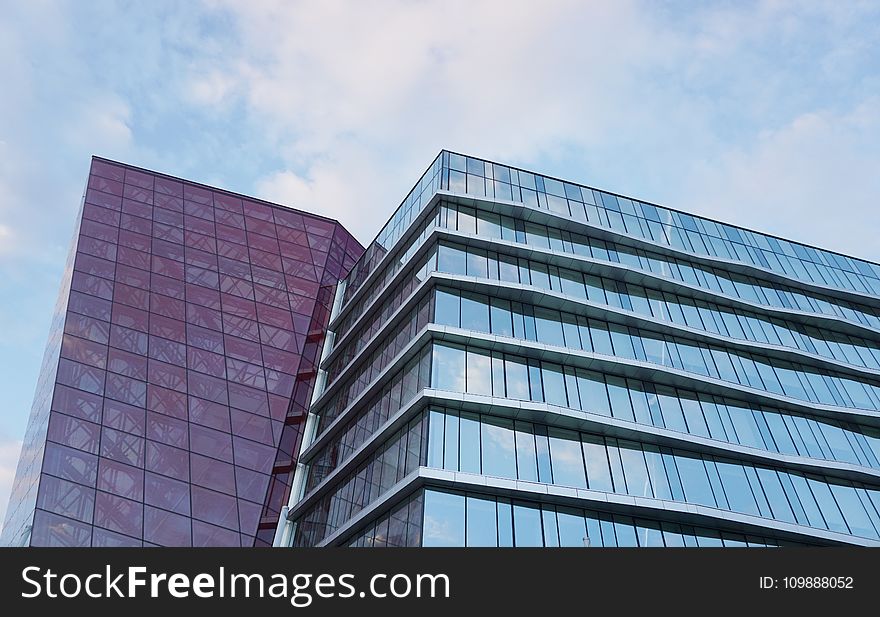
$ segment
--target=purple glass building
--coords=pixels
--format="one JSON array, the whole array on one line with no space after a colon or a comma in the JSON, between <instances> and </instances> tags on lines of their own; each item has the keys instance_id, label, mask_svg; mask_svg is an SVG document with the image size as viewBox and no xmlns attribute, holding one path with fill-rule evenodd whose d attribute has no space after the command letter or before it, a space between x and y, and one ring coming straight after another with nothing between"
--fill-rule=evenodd
<instances>
[{"instance_id":1,"label":"purple glass building","mask_svg":"<svg viewBox=\"0 0 880 617\"><path fill-rule=\"evenodd\" d=\"M362 254L363 248L337 221L104 159L94 158L59 297L0 543L7 545L54 546L249 546L271 544L282 505L286 504L336 283Z\"/></svg>"}]
</instances>

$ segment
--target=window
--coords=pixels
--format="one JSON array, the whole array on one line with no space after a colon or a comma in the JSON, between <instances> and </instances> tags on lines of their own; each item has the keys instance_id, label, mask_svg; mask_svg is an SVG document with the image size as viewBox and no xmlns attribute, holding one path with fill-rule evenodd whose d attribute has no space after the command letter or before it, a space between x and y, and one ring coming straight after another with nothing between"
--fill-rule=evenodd
<instances>
[{"instance_id":1,"label":"window","mask_svg":"<svg viewBox=\"0 0 880 617\"><path fill-rule=\"evenodd\" d=\"M853 534L858 536L874 538L878 538L878 533L870 519L854 488L850 486L846 486L839 484L831 484L830 488L835 498L841 509L845 514L846 521Z\"/></svg>"},{"instance_id":2,"label":"window","mask_svg":"<svg viewBox=\"0 0 880 617\"><path fill-rule=\"evenodd\" d=\"M520 282L519 271L516 258L499 255L499 279L505 282L518 283Z\"/></svg>"},{"instance_id":3,"label":"window","mask_svg":"<svg viewBox=\"0 0 880 617\"><path fill-rule=\"evenodd\" d=\"M600 414L606 416L611 416L608 396L605 384L601 374L577 369L577 375L578 389L580 394L581 406L584 411Z\"/></svg>"},{"instance_id":4,"label":"window","mask_svg":"<svg viewBox=\"0 0 880 617\"><path fill-rule=\"evenodd\" d=\"M545 398L546 403L565 407L568 404L566 394L564 376L560 365L548 363L542 363L541 371Z\"/></svg>"},{"instance_id":5,"label":"window","mask_svg":"<svg viewBox=\"0 0 880 617\"><path fill-rule=\"evenodd\" d=\"M483 421L481 429L482 458L483 460L482 473L507 478L516 478L517 463L515 445L515 436L512 420L488 416L482 416Z\"/></svg>"},{"instance_id":6,"label":"window","mask_svg":"<svg viewBox=\"0 0 880 617\"><path fill-rule=\"evenodd\" d=\"M648 383L646 386L646 397L648 402L648 406L651 417L652 423L655 426L663 428L665 426L658 396Z\"/></svg>"},{"instance_id":7,"label":"window","mask_svg":"<svg viewBox=\"0 0 880 617\"><path fill-rule=\"evenodd\" d=\"M725 441L730 441L735 442L734 437L728 437L725 431L723 422L719 413L718 407L714 401L701 400L700 403L708 428L710 436L714 439Z\"/></svg>"},{"instance_id":8,"label":"window","mask_svg":"<svg viewBox=\"0 0 880 617\"><path fill-rule=\"evenodd\" d=\"M796 391L789 392L783 391L783 389L772 366L760 361L755 361L755 365L762 380L765 388L771 392L778 394L785 394L789 396L797 396L798 392Z\"/></svg>"},{"instance_id":9,"label":"window","mask_svg":"<svg viewBox=\"0 0 880 617\"><path fill-rule=\"evenodd\" d=\"M586 289L584 285L581 273L561 268L560 269L560 274L562 293L582 300L587 299Z\"/></svg>"},{"instance_id":10,"label":"window","mask_svg":"<svg viewBox=\"0 0 880 617\"><path fill-rule=\"evenodd\" d=\"M637 518L635 522L638 539L638 543L640 547L663 547L665 546L660 526L658 522L639 520Z\"/></svg>"},{"instance_id":11,"label":"window","mask_svg":"<svg viewBox=\"0 0 880 617\"><path fill-rule=\"evenodd\" d=\"M705 437L709 437L709 433L708 428L704 419L701 407L699 401L691 398L678 397L687 423L689 433Z\"/></svg>"},{"instance_id":12,"label":"window","mask_svg":"<svg viewBox=\"0 0 880 617\"><path fill-rule=\"evenodd\" d=\"M514 525L515 545L518 547L538 547L543 546L543 539L540 509L529 505L514 504L513 509Z\"/></svg>"},{"instance_id":13,"label":"window","mask_svg":"<svg viewBox=\"0 0 880 617\"><path fill-rule=\"evenodd\" d=\"M505 397L506 395L505 387L504 364L502 353L497 352L493 352L492 357L492 390L493 396L500 397Z\"/></svg>"},{"instance_id":14,"label":"window","mask_svg":"<svg viewBox=\"0 0 880 617\"><path fill-rule=\"evenodd\" d=\"M612 481L614 487L614 491L618 493L626 494L627 490L626 483L626 478L624 474L617 439L612 437L607 437L605 441L609 464L611 469Z\"/></svg>"},{"instance_id":15,"label":"window","mask_svg":"<svg viewBox=\"0 0 880 617\"><path fill-rule=\"evenodd\" d=\"M616 537L618 547L637 547L638 544L632 518L628 516L614 515L614 526Z\"/></svg>"},{"instance_id":16,"label":"window","mask_svg":"<svg viewBox=\"0 0 880 617\"><path fill-rule=\"evenodd\" d=\"M460 327L460 299L458 293L451 293L439 288L436 293L435 308L435 320L436 324Z\"/></svg>"},{"instance_id":17,"label":"window","mask_svg":"<svg viewBox=\"0 0 880 617\"><path fill-rule=\"evenodd\" d=\"M550 249L550 245L546 226L536 224L529 222L525 222L525 231L527 244L545 249Z\"/></svg>"},{"instance_id":18,"label":"window","mask_svg":"<svg viewBox=\"0 0 880 617\"><path fill-rule=\"evenodd\" d=\"M500 215L496 213L490 213L480 210L477 214L478 218L477 223L477 232L480 236L494 238L500 238L501 234ZM509 187L506 198L509 199ZM495 183L496 189L500 184ZM504 195L498 195L500 198Z\"/></svg>"},{"instance_id":19,"label":"window","mask_svg":"<svg viewBox=\"0 0 880 617\"><path fill-rule=\"evenodd\" d=\"M448 470L459 471L459 419L457 415L447 414L445 418L444 447L444 457L443 468Z\"/></svg>"},{"instance_id":20,"label":"window","mask_svg":"<svg viewBox=\"0 0 880 617\"><path fill-rule=\"evenodd\" d=\"M467 547L495 547L498 543L496 523L496 506L495 501L468 496L466 500L467 514Z\"/></svg>"},{"instance_id":21,"label":"window","mask_svg":"<svg viewBox=\"0 0 880 617\"><path fill-rule=\"evenodd\" d=\"M607 375L607 386L613 417L627 420L634 421L633 411L628 390L626 386L626 382L623 378Z\"/></svg>"},{"instance_id":22,"label":"window","mask_svg":"<svg viewBox=\"0 0 880 617\"><path fill-rule=\"evenodd\" d=\"M473 294L463 293L461 297L461 327L465 329L475 330L481 332L489 332L489 308L486 303L484 297Z\"/></svg>"},{"instance_id":23,"label":"window","mask_svg":"<svg viewBox=\"0 0 880 617\"><path fill-rule=\"evenodd\" d=\"M663 420L666 428L680 432L687 433L687 427L685 423L679 400L674 390L660 386L656 386L656 391L662 412Z\"/></svg>"},{"instance_id":24,"label":"window","mask_svg":"<svg viewBox=\"0 0 880 617\"><path fill-rule=\"evenodd\" d=\"M526 364L518 359L505 356L505 368L507 397L520 400L529 400L529 387L528 368Z\"/></svg>"},{"instance_id":25,"label":"window","mask_svg":"<svg viewBox=\"0 0 880 617\"><path fill-rule=\"evenodd\" d=\"M487 254L485 250L471 249L467 254L467 275L476 277L487 278L488 276L488 267Z\"/></svg>"},{"instance_id":26,"label":"window","mask_svg":"<svg viewBox=\"0 0 880 617\"><path fill-rule=\"evenodd\" d=\"M535 437L531 424L516 421L515 426L516 458L518 480L538 481L537 466L537 458L535 446Z\"/></svg>"},{"instance_id":27,"label":"window","mask_svg":"<svg viewBox=\"0 0 880 617\"><path fill-rule=\"evenodd\" d=\"M766 449L755 419L752 410L729 405L727 409L740 444L757 448Z\"/></svg>"},{"instance_id":28,"label":"window","mask_svg":"<svg viewBox=\"0 0 880 617\"><path fill-rule=\"evenodd\" d=\"M584 277L586 288L587 296L590 301L600 304L607 304L604 287L600 278L592 275L585 275Z\"/></svg>"},{"instance_id":29,"label":"window","mask_svg":"<svg viewBox=\"0 0 880 617\"><path fill-rule=\"evenodd\" d=\"M496 298L492 298L490 314L491 318L491 333L504 336L513 336L510 301Z\"/></svg>"},{"instance_id":30,"label":"window","mask_svg":"<svg viewBox=\"0 0 880 617\"><path fill-rule=\"evenodd\" d=\"M738 383L740 382L729 355L722 350L715 348L710 348L711 354L721 379L727 381L734 383Z\"/></svg>"},{"instance_id":31,"label":"window","mask_svg":"<svg viewBox=\"0 0 880 617\"><path fill-rule=\"evenodd\" d=\"M670 500L673 498L663 461L662 455L657 447L649 444L643 446L646 465L651 484L656 498Z\"/></svg>"},{"instance_id":32,"label":"window","mask_svg":"<svg viewBox=\"0 0 880 617\"><path fill-rule=\"evenodd\" d=\"M742 465L720 461L716 461L716 465L730 509L734 511L755 515L759 515L757 505Z\"/></svg>"},{"instance_id":33,"label":"window","mask_svg":"<svg viewBox=\"0 0 880 617\"><path fill-rule=\"evenodd\" d=\"M610 335L607 326L604 322L600 322L591 319L589 322L593 347L595 352L606 355L613 356L614 352L612 347Z\"/></svg>"},{"instance_id":34,"label":"window","mask_svg":"<svg viewBox=\"0 0 880 617\"><path fill-rule=\"evenodd\" d=\"M480 458L480 423L478 414L462 412L460 418L460 435L459 454L460 458L459 471L479 474L481 471Z\"/></svg>"},{"instance_id":35,"label":"window","mask_svg":"<svg viewBox=\"0 0 880 617\"><path fill-rule=\"evenodd\" d=\"M612 492L614 491L606 450L603 438L599 436L585 435L582 444L583 455L586 463L588 484L590 489L599 491Z\"/></svg>"},{"instance_id":36,"label":"window","mask_svg":"<svg viewBox=\"0 0 880 617\"><path fill-rule=\"evenodd\" d=\"M627 380L628 387L636 422L648 425L652 425L652 421L648 404L646 393L640 388L641 384L635 380Z\"/></svg>"},{"instance_id":37,"label":"window","mask_svg":"<svg viewBox=\"0 0 880 617\"><path fill-rule=\"evenodd\" d=\"M423 547L442 546L461 547L465 546L465 499L463 495L437 491L425 491L423 538Z\"/></svg>"},{"instance_id":38,"label":"window","mask_svg":"<svg viewBox=\"0 0 880 617\"><path fill-rule=\"evenodd\" d=\"M557 521L560 547L583 547L585 543L585 538L587 534L583 515L576 510L571 510L563 508L559 508L557 512Z\"/></svg>"},{"instance_id":39,"label":"window","mask_svg":"<svg viewBox=\"0 0 880 617\"><path fill-rule=\"evenodd\" d=\"M429 467L443 468L443 463L444 424L445 420L443 413L437 410L431 410L429 418L429 431L427 463Z\"/></svg>"},{"instance_id":40,"label":"window","mask_svg":"<svg viewBox=\"0 0 880 617\"><path fill-rule=\"evenodd\" d=\"M617 542L614 525L610 514L601 513L603 514L599 514L599 524L601 535L602 545L606 547L617 547Z\"/></svg>"},{"instance_id":41,"label":"window","mask_svg":"<svg viewBox=\"0 0 880 617\"><path fill-rule=\"evenodd\" d=\"M474 351L467 351L467 379L466 384L468 393L473 394L492 395L491 367L491 360L488 352Z\"/></svg>"},{"instance_id":42,"label":"window","mask_svg":"<svg viewBox=\"0 0 880 617\"><path fill-rule=\"evenodd\" d=\"M803 524L822 529L827 529L824 519L814 496L805 477L798 474L790 473L785 475L788 479L796 496L806 520Z\"/></svg>"},{"instance_id":43,"label":"window","mask_svg":"<svg viewBox=\"0 0 880 617\"><path fill-rule=\"evenodd\" d=\"M716 505L709 479L702 459L679 455L675 457L676 466L680 476L686 500L691 503L715 507Z\"/></svg>"},{"instance_id":44,"label":"window","mask_svg":"<svg viewBox=\"0 0 880 617\"><path fill-rule=\"evenodd\" d=\"M834 459L847 462L858 463L843 429L828 423L822 423L818 425Z\"/></svg>"},{"instance_id":45,"label":"window","mask_svg":"<svg viewBox=\"0 0 880 617\"><path fill-rule=\"evenodd\" d=\"M813 477L808 477L809 485L823 515L828 528L833 531L848 534L850 532L827 482Z\"/></svg>"},{"instance_id":46,"label":"window","mask_svg":"<svg viewBox=\"0 0 880 617\"><path fill-rule=\"evenodd\" d=\"M441 272L462 274L466 274L466 254L463 250L444 244L439 247L438 254L438 270Z\"/></svg>"},{"instance_id":47,"label":"window","mask_svg":"<svg viewBox=\"0 0 880 617\"><path fill-rule=\"evenodd\" d=\"M665 366L672 366L667 349L666 344L663 340L651 337L644 337L640 340L645 354L645 358L648 362Z\"/></svg>"},{"instance_id":48,"label":"window","mask_svg":"<svg viewBox=\"0 0 880 617\"><path fill-rule=\"evenodd\" d=\"M465 392L465 350L461 348L442 345L435 345L433 349L432 364L432 375L431 384L434 388L459 392Z\"/></svg>"},{"instance_id":49,"label":"window","mask_svg":"<svg viewBox=\"0 0 880 617\"><path fill-rule=\"evenodd\" d=\"M697 542L699 547L720 547L724 546L718 531L708 529L698 528L695 530Z\"/></svg>"},{"instance_id":50,"label":"window","mask_svg":"<svg viewBox=\"0 0 880 617\"><path fill-rule=\"evenodd\" d=\"M737 356L731 355L731 359L734 363L738 362L743 371L746 380L740 380L740 383L759 389L763 389L764 385L762 381L755 362L751 358L743 356Z\"/></svg>"},{"instance_id":51,"label":"window","mask_svg":"<svg viewBox=\"0 0 880 617\"><path fill-rule=\"evenodd\" d=\"M627 489L628 494L636 496L649 497L653 497L653 493L647 469L644 455L641 448L640 444L633 442L620 441L619 446L621 461L623 466Z\"/></svg>"},{"instance_id":52,"label":"window","mask_svg":"<svg viewBox=\"0 0 880 617\"><path fill-rule=\"evenodd\" d=\"M474 234L477 230L476 223L476 214L474 209L461 206L458 210L458 231Z\"/></svg>"},{"instance_id":53,"label":"window","mask_svg":"<svg viewBox=\"0 0 880 617\"><path fill-rule=\"evenodd\" d=\"M763 412L762 414L770 431L772 438L776 445L779 452L794 455L798 453L782 415L771 412Z\"/></svg>"},{"instance_id":54,"label":"window","mask_svg":"<svg viewBox=\"0 0 880 617\"><path fill-rule=\"evenodd\" d=\"M542 513L543 531L544 546L551 547L559 547L559 540L557 518L556 511L552 509L542 508L541 513Z\"/></svg>"},{"instance_id":55,"label":"window","mask_svg":"<svg viewBox=\"0 0 880 617\"><path fill-rule=\"evenodd\" d=\"M559 429L550 429L549 437L554 483L557 484L582 488L587 488L580 442L576 432Z\"/></svg>"},{"instance_id":56,"label":"window","mask_svg":"<svg viewBox=\"0 0 880 617\"><path fill-rule=\"evenodd\" d=\"M562 316L562 324L565 346L571 349L581 349L580 332L575 315L565 313ZM587 347L589 349L589 343Z\"/></svg>"},{"instance_id":57,"label":"window","mask_svg":"<svg viewBox=\"0 0 880 617\"><path fill-rule=\"evenodd\" d=\"M817 427L820 426L813 421L809 421L805 418L800 416L790 416L796 431L807 451L807 455L814 458L824 458L822 450L811 428L811 424Z\"/></svg>"},{"instance_id":58,"label":"window","mask_svg":"<svg viewBox=\"0 0 880 617\"><path fill-rule=\"evenodd\" d=\"M553 483L549 444L547 426L535 426L535 439L536 453L538 472L538 481L544 483Z\"/></svg>"},{"instance_id":59,"label":"window","mask_svg":"<svg viewBox=\"0 0 880 617\"><path fill-rule=\"evenodd\" d=\"M708 375L707 368L699 348L695 346L679 343L678 342L677 347L682 363L684 370L702 375Z\"/></svg>"},{"instance_id":60,"label":"window","mask_svg":"<svg viewBox=\"0 0 880 617\"><path fill-rule=\"evenodd\" d=\"M662 522L663 538L667 547L682 547L686 546L684 537L681 528L678 524Z\"/></svg>"},{"instance_id":61,"label":"window","mask_svg":"<svg viewBox=\"0 0 880 617\"><path fill-rule=\"evenodd\" d=\"M633 337L628 333L628 328L613 324L609 328L615 356L633 360L637 358L633 346Z\"/></svg>"},{"instance_id":62,"label":"window","mask_svg":"<svg viewBox=\"0 0 880 617\"><path fill-rule=\"evenodd\" d=\"M539 307L535 307L534 312L537 340L543 344L559 346L565 346L565 340L563 335L561 319L559 311L552 310Z\"/></svg>"},{"instance_id":63,"label":"window","mask_svg":"<svg viewBox=\"0 0 880 617\"><path fill-rule=\"evenodd\" d=\"M540 363L536 360L530 360L528 364L529 382L529 395L527 399L538 402L543 402L544 398L542 384L542 374Z\"/></svg>"},{"instance_id":64,"label":"window","mask_svg":"<svg viewBox=\"0 0 880 617\"><path fill-rule=\"evenodd\" d=\"M585 545L598 547L605 546L609 546L603 539L601 531L601 523L595 513L591 513L587 512L585 518L587 531L587 535L584 540Z\"/></svg>"}]
</instances>

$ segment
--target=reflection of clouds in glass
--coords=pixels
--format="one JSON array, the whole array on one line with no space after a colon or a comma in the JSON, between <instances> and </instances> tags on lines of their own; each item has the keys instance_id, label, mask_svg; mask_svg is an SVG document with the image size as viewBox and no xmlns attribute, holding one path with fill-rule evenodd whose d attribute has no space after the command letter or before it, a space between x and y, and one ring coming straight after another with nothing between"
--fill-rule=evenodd
<instances>
[{"instance_id":1,"label":"reflection of clouds in glass","mask_svg":"<svg viewBox=\"0 0 880 617\"><path fill-rule=\"evenodd\" d=\"M467 357L467 392L475 394L491 394L491 363L490 356L478 353L468 352Z\"/></svg>"},{"instance_id":2,"label":"reflection of clouds in glass","mask_svg":"<svg viewBox=\"0 0 880 617\"><path fill-rule=\"evenodd\" d=\"M516 478L516 461L515 434L512 428L484 423L482 429L483 445L483 473L501 477Z\"/></svg>"},{"instance_id":3,"label":"reflection of clouds in glass","mask_svg":"<svg viewBox=\"0 0 880 617\"><path fill-rule=\"evenodd\" d=\"M457 532L460 530L454 529L448 520L439 519L426 513L424 521L424 540L425 544L454 546L458 538Z\"/></svg>"},{"instance_id":4,"label":"reflection of clouds in glass","mask_svg":"<svg viewBox=\"0 0 880 617\"><path fill-rule=\"evenodd\" d=\"M426 491L425 495L424 524L424 546L463 546L464 542L465 520L465 500L463 495L437 491Z\"/></svg>"},{"instance_id":5,"label":"reflection of clouds in glass","mask_svg":"<svg viewBox=\"0 0 880 617\"><path fill-rule=\"evenodd\" d=\"M551 442L551 453L555 464L563 464L567 466L583 465L579 444L576 442L566 442L562 441L556 442L555 440ZM573 445L575 447L569 447Z\"/></svg>"},{"instance_id":6,"label":"reflection of clouds in glass","mask_svg":"<svg viewBox=\"0 0 880 617\"><path fill-rule=\"evenodd\" d=\"M484 424L482 429L484 437L489 443L484 445L492 447L510 454L511 456L515 454L514 431L511 429L490 424Z\"/></svg>"},{"instance_id":7,"label":"reflection of clouds in glass","mask_svg":"<svg viewBox=\"0 0 880 617\"><path fill-rule=\"evenodd\" d=\"M505 366L507 393L507 398L526 400L530 399L528 375L526 364L505 358Z\"/></svg>"},{"instance_id":8,"label":"reflection of clouds in glass","mask_svg":"<svg viewBox=\"0 0 880 617\"><path fill-rule=\"evenodd\" d=\"M433 359L434 373L434 379L432 385L437 388L459 392L464 392L465 381L464 380L464 367L465 351L438 345L434 349Z\"/></svg>"}]
</instances>

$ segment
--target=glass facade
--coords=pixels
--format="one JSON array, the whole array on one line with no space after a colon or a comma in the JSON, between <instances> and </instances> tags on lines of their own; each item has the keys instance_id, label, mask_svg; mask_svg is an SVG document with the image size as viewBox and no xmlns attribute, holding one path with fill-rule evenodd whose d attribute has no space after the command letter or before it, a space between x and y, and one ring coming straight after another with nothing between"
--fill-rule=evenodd
<instances>
[{"instance_id":1,"label":"glass facade","mask_svg":"<svg viewBox=\"0 0 880 617\"><path fill-rule=\"evenodd\" d=\"M444 151L435 159L373 243L338 286L320 373L279 544L302 546L691 546L880 545L880 266L592 188Z\"/></svg>"},{"instance_id":2,"label":"glass facade","mask_svg":"<svg viewBox=\"0 0 880 617\"><path fill-rule=\"evenodd\" d=\"M336 284L362 254L362 247L337 221L95 157L92 164L3 531L2 544L42 546L247 546L271 544L280 510L287 500Z\"/></svg>"},{"instance_id":3,"label":"glass facade","mask_svg":"<svg viewBox=\"0 0 880 617\"><path fill-rule=\"evenodd\" d=\"M2 539L4 544L44 546L205 545L382 546L685 546L880 545L880 265L538 174L444 151L438 154L366 251L336 221L102 159L93 161L43 363Z\"/></svg>"}]
</instances>

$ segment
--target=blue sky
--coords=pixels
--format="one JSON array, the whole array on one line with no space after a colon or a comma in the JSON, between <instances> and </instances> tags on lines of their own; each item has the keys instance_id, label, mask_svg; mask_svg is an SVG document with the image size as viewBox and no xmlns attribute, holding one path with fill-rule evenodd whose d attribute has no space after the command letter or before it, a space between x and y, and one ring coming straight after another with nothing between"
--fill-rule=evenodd
<instances>
[{"instance_id":1,"label":"blue sky","mask_svg":"<svg viewBox=\"0 0 880 617\"><path fill-rule=\"evenodd\" d=\"M2 519L90 155L97 154L337 217L366 244L441 147L540 171L874 260L880 260L880 10L877 2L717 2L447 1L293 2L285 0L154 2L0 1L0 298L0 515Z\"/></svg>"}]
</instances>

